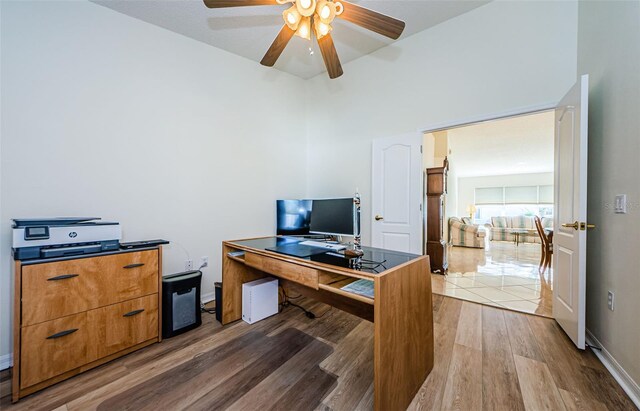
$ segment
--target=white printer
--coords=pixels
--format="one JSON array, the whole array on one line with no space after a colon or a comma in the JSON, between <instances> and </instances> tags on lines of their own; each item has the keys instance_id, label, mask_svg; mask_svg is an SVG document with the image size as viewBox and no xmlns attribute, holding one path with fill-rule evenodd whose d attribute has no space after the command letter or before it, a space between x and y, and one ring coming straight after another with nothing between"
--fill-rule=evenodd
<instances>
[{"instance_id":1,"label":"white printer","mask_svg":"<svg viewBox=\"0 0 640 411\"><path fill-rule=\"evenodd\" d=\"M121 228L118 222L102 222L100 218L92 217L58 217L56 218L43 218L13 219L13 255L15 260L24 260L40 258L51 258L94 253L98 252L119 250L121 235Z\"/></svg>"}]
</instances>

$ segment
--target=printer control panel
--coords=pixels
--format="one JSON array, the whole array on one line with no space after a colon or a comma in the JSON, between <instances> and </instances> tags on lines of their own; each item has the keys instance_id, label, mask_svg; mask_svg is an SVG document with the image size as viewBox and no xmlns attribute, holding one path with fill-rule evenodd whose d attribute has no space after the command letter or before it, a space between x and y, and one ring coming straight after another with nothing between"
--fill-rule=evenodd
<instances>
[{"instance_id":1,"label":"printer control panel","mask_svg":"<svg viewBox=\"0 0 640 411\"><path fill-rule=\"evenodd\" d=\"M25 227L25 231L24 236L25 240L40 240L49 239L49 228L45 226L34 226L32 227Z\"/></svg>"}]
</instances>

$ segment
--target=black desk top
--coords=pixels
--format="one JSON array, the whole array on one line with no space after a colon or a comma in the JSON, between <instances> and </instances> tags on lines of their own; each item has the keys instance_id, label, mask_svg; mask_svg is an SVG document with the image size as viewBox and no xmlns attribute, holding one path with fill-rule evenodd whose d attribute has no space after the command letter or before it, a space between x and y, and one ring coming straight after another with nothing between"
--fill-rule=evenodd
<instances>
[{"instance_id":1,"label":"black desk top","mask_svg":"<svg viewBox=\"0 0 640 411\"><path fill-rule=\"evenodd\" d=\"M43 258L24 260L20 260L21 265L28 265L45 263L77 259L98 257L116 254L145 251L158 249L161 246L152 246L150 247L144 247L132 249L121 249L117 250L105 251L94 253L74 255L50 258Z\"/></svg>"},{"instance_id":2,"label":"black desk top","mask_svg":"<svg viewBox=\"0 0 640 411\"><path fill-rule=\"evenodd\" d=\"M376 274L403 264L420 257L419 255L370 247L362 247L364 254L360 259L360 265L355 264L357 259L345 257L342 253L345 251L332 251L299 259L333 265L338 267L349 268L360 271ZM254 239L234 241L229 241L228 243L271 252L268 248L301 242L306 240L293 237L270 237Z\"/></svg>"}]
</instances>

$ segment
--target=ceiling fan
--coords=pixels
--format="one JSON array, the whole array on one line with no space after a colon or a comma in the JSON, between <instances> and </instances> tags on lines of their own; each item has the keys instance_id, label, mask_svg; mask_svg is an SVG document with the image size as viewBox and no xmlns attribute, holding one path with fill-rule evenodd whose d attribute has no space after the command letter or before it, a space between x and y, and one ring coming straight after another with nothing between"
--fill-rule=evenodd
<instances>
[{"instance_id":1,"label":"ceiling fan","mask_svg":"<svg viewBox=\"0 0 640 411\"><path fill-rule=\"evenodd\" d=\"M337 17L393 39L397 39L401 34L405 26L404 22L358 5L344 0L204 0L204 4L209 8L224 8L233 7L271 5L292 3L290 7L283 12L284 25L263 58L261 64L267 66L273 66L294 34L300 37L310 40L312 35L316 36L329 77L333 79L343 75L343 70L330 33L332 29L331 23Z\"/></svg>"}]
</instances>

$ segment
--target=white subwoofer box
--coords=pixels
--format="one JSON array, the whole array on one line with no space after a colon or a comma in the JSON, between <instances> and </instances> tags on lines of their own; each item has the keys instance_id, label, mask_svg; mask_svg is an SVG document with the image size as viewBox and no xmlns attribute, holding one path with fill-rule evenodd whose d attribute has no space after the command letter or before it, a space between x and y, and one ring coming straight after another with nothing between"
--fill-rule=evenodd
<instances>
[{"instance_id":1,"label":"white subwoofer box","mask_svg":"<svg viewBox=\"0 0 640 411\"><path fill-rule=\"evenodd\" d=\"M242 287L242 319L247 323L252 324L256 322L278 313L278 280L274 278L263 278L252 282L244 283Z\"/></svg>"}]
</instances>

